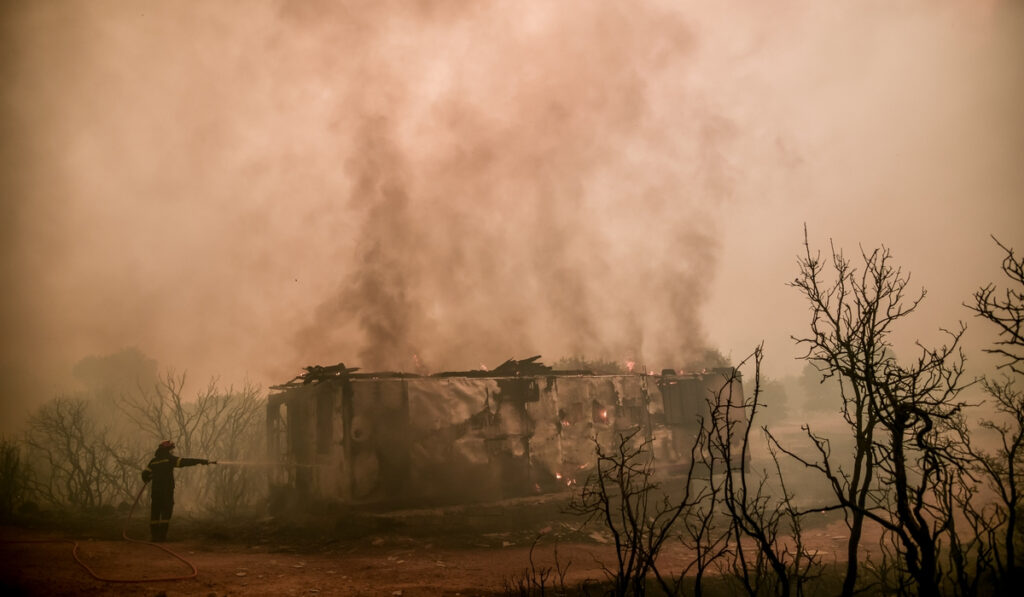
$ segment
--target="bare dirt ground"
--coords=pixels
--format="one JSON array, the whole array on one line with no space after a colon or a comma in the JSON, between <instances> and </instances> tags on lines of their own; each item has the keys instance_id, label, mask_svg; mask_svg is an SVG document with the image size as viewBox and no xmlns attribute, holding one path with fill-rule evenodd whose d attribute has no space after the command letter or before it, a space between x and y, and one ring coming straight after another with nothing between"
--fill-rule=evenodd
<instances>
[{"instance_id":1,"label":"bare dirt ground","mask_svg":"<svg viewBox=\"0 0 1024 597\"><path fill-rule=\"evenodd\" d=\"M263 518L244 521L211 521L179 516L172 522L170 541L165 545L191 562L199 571L194 579L166 581L145 580L190 575L191 568L151 545L128 542L120 537L124 527L130 536L146 539L145 523L114 516L84 520L37 519L0 527L0 595L190 595L213 596L242 595L365 595L369 596L504 595L531 567L531 544L535 568L553 568L548 588L559 585L554 553L565 570L564 585L575 590L587 584L599 595L605 568L615 567L615 553L607 534L596 527L579 528L581 521L563 513L565 498L559 495L472 506L378 512L352 510L288 521ZM846 531L842 521L823 514L820 523L807 530L805 538L827 563L841 560ZM670 543L663 552L658 564L666 570L679 570L690 558L679 543ZM79 557L101 577L139 581L119 584L95 579L73 559L72 548L77 540Z\"/></svg>"}]
</instances>

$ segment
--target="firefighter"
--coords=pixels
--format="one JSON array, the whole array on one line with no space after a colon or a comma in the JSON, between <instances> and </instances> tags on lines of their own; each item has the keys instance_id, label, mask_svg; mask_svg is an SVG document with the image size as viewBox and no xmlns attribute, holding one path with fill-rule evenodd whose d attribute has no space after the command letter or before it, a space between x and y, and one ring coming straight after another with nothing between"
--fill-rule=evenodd
<instances>
[{"instance_id":1,"label":"firefighter","mask_svg":"<svg viewBox=\"0 0 1024 597\"><path fill-rule=\"evenodd\" d=\"M157 542L165 541L174 504L174 489L175 485L173 469L177 467L184 467L211 464L211 460L179 457L172 454L176 444L168 440L159 444L154 456L142 472L142 480L146 483L152 481L151 494L151 513L150 528L152 541Z\"/></svg>"}]
</instances>

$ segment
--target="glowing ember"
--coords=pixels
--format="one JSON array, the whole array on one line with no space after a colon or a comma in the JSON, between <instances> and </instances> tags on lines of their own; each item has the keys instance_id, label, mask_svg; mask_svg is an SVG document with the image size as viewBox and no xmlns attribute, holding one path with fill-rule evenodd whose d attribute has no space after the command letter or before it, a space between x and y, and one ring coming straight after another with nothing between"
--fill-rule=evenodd
<instances>
[{"instance_id":1,"label":"glowing ember","mask_svg":"<svg viewBox=\"0 0 1024 597\"><path fill-rule=\"evenodd\" d=\"M626 361L626 366L628 371L631 373L634 371L635 363L635 361Z\"/></svg>"}]
</instances>

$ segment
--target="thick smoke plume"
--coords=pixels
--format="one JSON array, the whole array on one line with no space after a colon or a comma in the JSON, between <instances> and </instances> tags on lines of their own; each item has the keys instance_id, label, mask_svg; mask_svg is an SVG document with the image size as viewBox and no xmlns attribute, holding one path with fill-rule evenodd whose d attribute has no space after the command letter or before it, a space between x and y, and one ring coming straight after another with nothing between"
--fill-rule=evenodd
<instances>
[{"instance_id":1,"label":"thick smoke plume","mask_svg":"<svg viewBox=\"0 0 1024 597\"><path fill-rule=\"evenodd\" d=\"M362 41L364 84L352 89L344 134L351 138L350 156L340 166L351 185L343 197L329 198L329 205L347 215L344 230L355 238L354 258L339 278L340 288L320 306L298 340L300 350L318 349L320 354L357 355L360 364L376 368L466 367L536 351L551 355L584 354L625 360L647 357L664 364L696 354L705 341L696 315L713 277L716 248L713 208L727 198L730 185L723 156L729 144L729 122L713 113L681 113L672 118L679 126L670 136L653 129L664 125L657 112L668 94L682 110L705 101L687 88L663 89L674 77L653 76L660 69L684 69L693 48L692 33L681 16L645 7L581 3L556 9L532 5L516 20L503 9L458 4L440 13L402 14L373 24Z\"/></svg>"},{"instance_id":2,"label":"thick smoke plume","mask_svg":"<svg viewBox=\"0 0 1024 597\"><path fill-rule=\"evenodd\" d=\"M0 172L4 339L0 390L5 417L65 387L67 373L80 358L134 348L196 377L279 383L307 364L347 363L369 369L464 369L542 353L548 362L571 355L637 362L651 368L678 366L710 347L740 354L767 337L769 354L784 354L793 327L805 325L803 308L787 288L804 221L818 238L836 235L842 245L889 243L918 281L939 296L933 321L955 322L971 289L994 278L998 254L988 234L1019 247L1024 189L1021 55L1024 21L1019 3L972 1L834 4L791 0L763 6L748 3L630 2L285 1L251 2L5 2L0 10L2 125Z\"/></svg>"}]
</instances>

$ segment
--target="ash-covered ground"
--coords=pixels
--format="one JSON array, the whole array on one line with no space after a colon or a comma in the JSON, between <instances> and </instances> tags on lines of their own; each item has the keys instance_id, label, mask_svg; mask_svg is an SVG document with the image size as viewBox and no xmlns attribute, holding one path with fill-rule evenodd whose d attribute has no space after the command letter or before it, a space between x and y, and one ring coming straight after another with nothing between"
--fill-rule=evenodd
<instances>
[{"instance_id":1,"label":"ash-covered ground","mask_svg":"<svg viewBox=\"0 0 1024 597\"><path fill-rule=\"evenodd\" d=\"M522 594L522 585L542 578L548 594L603 594L607 588L605 570L617 566L612 536L598 525L583 526L580 518L565 512L571 495L564 493L478 504L418 509L384 510L379 507L344 507L285 518L256 517L227 520L181 515L173 519L168 547L197 567L196 578L156 582L147 579L192 575L188 566L155 547L124 541L122 529L131 537L146 538L145 522L137 517L127 522L123 514L99 516L40 515L6 524L0 532L1 587L5 595L87 594L92 595L375 595L394 596ZM833 515L824 514L809 523L805 540L828 561L837 561L846 543L845 525ZM677 574L693 557L678 541L670 541L660 554L658 567ZM75 541L79 558L100 577L139 582L110 582L94 579L72 556Z\"/></svg>"}]
</instances>

